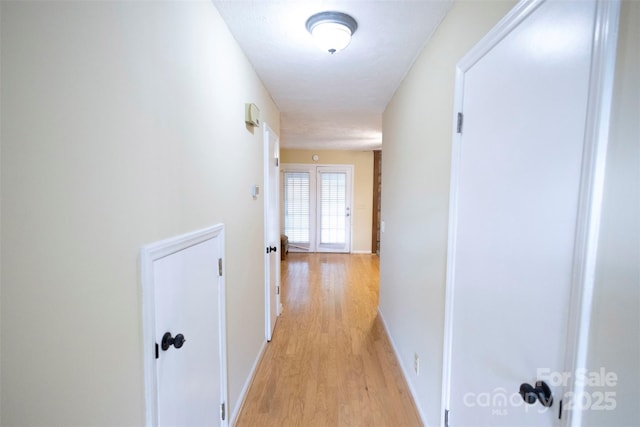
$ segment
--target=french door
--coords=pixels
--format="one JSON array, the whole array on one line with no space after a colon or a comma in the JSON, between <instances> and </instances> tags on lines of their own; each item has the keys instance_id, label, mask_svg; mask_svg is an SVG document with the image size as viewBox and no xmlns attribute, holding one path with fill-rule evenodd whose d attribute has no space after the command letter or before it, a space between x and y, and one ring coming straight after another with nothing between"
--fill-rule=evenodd
<instances>
[{"instance_id":1,"label":"french door","mask_svg":"<svg viewBox=\"0 0 640 427\"><path fill-rule=\"evenodd\" d=\"M314 252L350 252L351 244L351 214L353 165L304 165L282 164L282 221L284 232L288 237L290 251Z\"/></svg>"},{"instance_id":2,"label":"french door","mask_svg":"<svg viewBox=\"0 0 640 427\"><path fill-rule=\"evenodd\" d=\"M351 178L349 168L344 166L327 166L325 167L318 167L316 172L317 180L316 186L317 210L317 224L316 229L317 239L316 252L350 252L351 208Z\"/></svg>"}]
</instances>

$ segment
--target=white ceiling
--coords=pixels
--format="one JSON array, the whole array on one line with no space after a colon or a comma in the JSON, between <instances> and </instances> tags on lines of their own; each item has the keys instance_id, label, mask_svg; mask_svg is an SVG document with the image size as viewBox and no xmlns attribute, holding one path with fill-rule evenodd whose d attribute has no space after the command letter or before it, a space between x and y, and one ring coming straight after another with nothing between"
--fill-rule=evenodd
<instances>
[{"instance_id":1,"label":"white ceiling","mask_svg":"<svg viewBox=\"0 0 640 427\"><path fill-rule=\"evenodd\" d=\"M381 148L382 130L382 112L422 48L451 6L453 0L353 0L331 1L305 0L212 0L232 33L254 67L281 112L280 142L282 148L371 150ZM314 13L332 10L348 13L356 19L358 26L350 44L345 50L331 55L317 48L305 27L306 20Z\"/></svg>"}]
</instances>

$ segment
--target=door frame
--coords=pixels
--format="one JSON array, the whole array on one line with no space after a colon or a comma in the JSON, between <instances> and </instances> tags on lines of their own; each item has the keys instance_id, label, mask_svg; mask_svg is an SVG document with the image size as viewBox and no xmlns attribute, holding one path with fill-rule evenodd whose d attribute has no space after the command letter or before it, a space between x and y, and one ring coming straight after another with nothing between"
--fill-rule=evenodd
<instances>
[{"instance_id":1,"label":"door frame","mask_svg":"<svg viewBox=\"0 0 640 427\"><path fill-rule=\"evenodd\" d=\"M224 264L225 236L225 224L217 224L209 227L144 246L140 249L140 273L142 293L142 319L143 337L142 348L144 372L145 416L145 426L150 427L158 425L158 390L156 374L156 334L155 321L154 261L214 238L219 238L219 249L222 256L222 273L218 279L219 333L220 387L222 404L226 405L226 413L221 425L228 426L229 414L228 402L227 369L226 303L225 269Z\"/></svg>"},{"instance_id":2,"label":"door frame","mask_svg":"<svg viewBox=\"0 0 640 427\"><path fill-rule=\"evenodd\" d=\"M275 136L276 144L276 149L279 153L279 137L264 121L263 126L263 139L264 153L263 157L264 181L264 248L270 247L269 234L269 225L271 222L269 208L270 197L275 196L276 211L275 214L278 227L278 236L281 232L280 217L280 198L279 185L280 175L279 154L276 157L276 166L275 183L271 179L270 169L272 165L270 161L271 155L269 144L269 139L270 135ZM270 272L271 252L265 255L265 337L267 341L271 341L273 331L271 328L271 301L275 297L276 311L276 318L281 314L282 309L280 293L276 291L273 295L271 291ZM281 288L281 281L280 260L276 259L276 266L275 277L277 290ZM281 251L280 239L278 238L277 248Z\"/></svg>"},{"instance_id":3,"label":"door frame","mask_svg":"<svg viewBox=\"0 0 640 427\"><path fill-rule=\"evenodd\" d=\"M319 224L318 213L320 208L318 202L318 189L319 183L318 176L320 168L328 168L343 169L347 171L349 179L349 193L348 202L350 214L348 223L349 231L349 250L341 253L352 253L353 247L353 228L354 208L355 168L353 164L336 164L286 163L281 164L280 173L291 172L308 172L310 176L310 213L312 213L310 220L310 239L309 248L305 251L303 248L296 246L290 242L290 251L294 252L328 252L326 251L318 251L319 241ZM281 227L284 227L284 203L281 203L281 211L280 215ZM281 200L284 200L284 179L280 179L282 184L280 187Z\"/></svg>"},{"instance_id":4,"label":"door frame","mask_svg":"<svg viewBox=\"0 0 640 427\"><path fill-rule=\"evenodd\" d=\"M564 366L565 372L574 373L579 369L586 368L593 293L606 159L609 131L609 125L614 78L620 5L620 0L597 0L593 55L591 65L585 131L583 166L579 192L579 206L570 290L571 298L568 316L567 342ZM457 133L458 123L458 112L462 111L464 94L464 78L466 73L497 44L547 0L522 0L478 43L457 63L452 126L452 153L446 281L446 291L442 383L441 416L441 425L446 426L446 412L450 406L451 364L453 334L454 278L458 181L460 170L461 134ZM582 411L568 411L564 409L559 426L581 426ZM571 375L571 380L563 392L572 392L574 396L580 396L585 386L575 379L577 375Z\"/></svg>"}]
</instances>

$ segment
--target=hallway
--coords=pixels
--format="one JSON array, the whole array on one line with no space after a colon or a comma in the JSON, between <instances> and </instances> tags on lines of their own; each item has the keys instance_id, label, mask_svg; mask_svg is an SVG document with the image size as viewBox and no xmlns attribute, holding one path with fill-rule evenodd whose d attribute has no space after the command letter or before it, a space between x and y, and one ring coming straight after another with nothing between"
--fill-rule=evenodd
<instances>
[{"instance_id":1,"label":"hallway","mask_svg":"<svg viewBox=\"0 0 640 427\"><path fill-rule=\"evenodd\" d=\"M374 255L314 254L291 253L282 264L282 276L284 312L278 319L273 340L267 346L237 422L237 426L417 426L422 425L381 321L377 314L379 271L379 258Z\"/></svg>"}]
</instances>

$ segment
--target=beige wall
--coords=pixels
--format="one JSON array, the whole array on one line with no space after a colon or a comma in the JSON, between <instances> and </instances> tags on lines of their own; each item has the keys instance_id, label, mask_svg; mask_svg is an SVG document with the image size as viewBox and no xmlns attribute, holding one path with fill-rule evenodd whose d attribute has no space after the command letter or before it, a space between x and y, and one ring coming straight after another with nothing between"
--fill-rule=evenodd
<instances>
[{"instance_id":1,"label":"beige wall","mask_svg":"<svg viewBox=\"0 0 640 427\"><path fill-rule=\"evenodd\" d=\"M373 151L356 151L318 150L314 151L302 150L293 150L281 149L281 163L337 164L347 164L354 165L354 192L352 252L362 252L371 253L372 219L373 189ZM316 163L311 158L313 154L318 154L319 159Z\"/></svg>"},{"instance_id":2,"label":"beige wall","mask_svg":"<svg viewBox=\"0 0 640 427\"><path fill-rule=\"evenodd\" d=\"M420 55L385 110L383 118L382 219L386 226L381 242L380 309L400 356L400 362L409 374L409 382L415 393L418 404L428 425L435 426L440 424L440 415L446 262L452 115L454 88L455 66L459 59L507 13L515 3L511 1L457 1ZM420 377L413 373L414 352L419 354L421 367Z\"/></svg>"},{"instance_id":3,"label":"beige wall","mask_svg":"<svg viewBox=\"0 0 640 427\"><path fill-rule=\"evenodd\" d=\"M226 223L227 307L230 412L234 411L242 387L264 341L263 200L250 198L250 185L263 183L262 128L250 133L244 122L244 102L255 102L274 131L279 132L279 112L211 2L2 2L1 7L2 76L1 193L2 206L1 425L86 425L141 426L144 420L141 304L137 254L142 245L221 222Z\"/></svg>"},{"instance_id":4,"label":"beige wall","mask_svg":"<svg viewBox=\"0 0 640 427\"><path fill-rule=\"evenodd\" d=\"M588 391L596 393L611 392L615 393L616 410L596 410L584 411L584 426L640 426L640 151L640 25L640 1L626 0L622 4L610 135L605 178L605 185L592 316L592 327L590 331L588 365L589 370L598 372L603 366L607 372L616 373L618 380L614 387L595 387ZM593 394L594 401L599 398L598 394Z\"/></svg>"}]
</instances>

